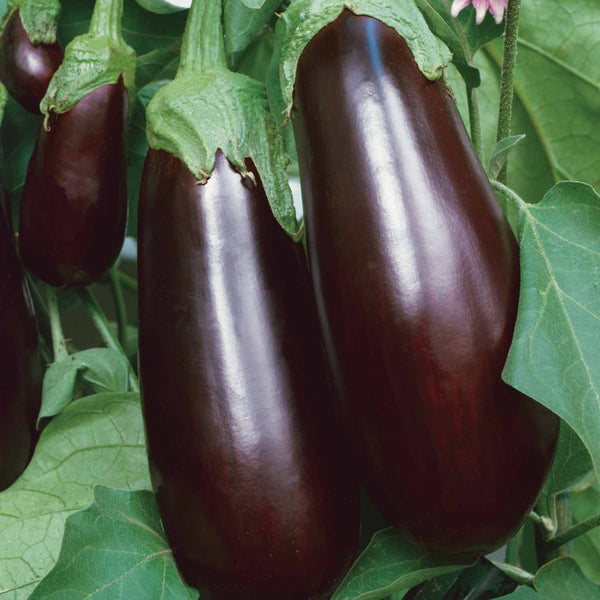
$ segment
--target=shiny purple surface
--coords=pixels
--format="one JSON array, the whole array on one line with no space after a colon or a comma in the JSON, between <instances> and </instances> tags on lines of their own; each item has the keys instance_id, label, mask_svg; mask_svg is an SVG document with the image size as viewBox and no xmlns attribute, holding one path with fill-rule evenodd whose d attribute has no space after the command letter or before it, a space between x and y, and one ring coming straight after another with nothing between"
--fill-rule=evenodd
<instances>
[{"instance_id":1,"label":"shiny purple surface","mask_svg":"<svg viewBox=\"0 0 600 600\"><path fill-rule=\"evenodd\" d=\"M432 552L484 554L502 545L523 521L535 501L552 462L558 431L558 419L537 403L501 382L501 373L512 338L519 295L518 247L475 154L452 99L441 82L431 83L420 72L405 41L394 31L373 18L356 16L347 11L313 39L300 58L296 82L294 123L300 161L310 264L327 351L340 398L339 408L361 463L367 489L385 516Z\"/></svg>"},{"instance_id":2,"label":"shiny purple surface","mask_svg":"<svg viewBox=\"0 0 600 600\"><path fill-rule=\"evenodd\" d=\"M7 209L8 201L4 190L0 189L0 393L0 482L0 490L6 489L21 475L31 457L37 437L35 426L41 400L42 369L38 352L37 334L31 299L16 252L14 236Z\"/></svg>"},{"instance_id":3,"label":"shiny purple surface","mask_svg":"<svg viewBox=\"0 0 600 600\"><path fill-rule=\"evenodd\" d=\"M80 287L96 281L116 260L124 240L127 214L125 137L128 105L127 91L121 79L116 84L102 86L84 97L67 113L50 115L47 131L42 125L28 169L20 213L19 240L21 257L26 267L43 281L53 286Z\"/></svg>"},{"instance_id":4,"label":"shiny purple surface","mask_svg":"<svg viewBox=\"0 0 600 600\"><path fill-rule=\"evenodd\" d=\"M191 585L209 584L217 600L304 600L328 597L351 563L358 540L358 490L346 471L354 472L330 413L330 394L304 252L281 229L272 215L263 188L243 179L220 152L210 181L201 186L178 159L163 151L150 151L146 161L139 206L140 360L144 413L153 480L163 521L180 570Z\"/></svg>"},{"instance_id":5,"label":"shiny purple surface","mask_svg":"<svg viewBox=\"0 0 600 600\"><path fill-rule=\"evenodd\" d=\"M40 110L39 105L46 92L50 81L63 60L63 52L58 43L33 45L23 27L18 8L13 13L7 23L0 39L0 79L12 96L25 108L31 112L39 114Z\"/></svg>"}]
</instances>

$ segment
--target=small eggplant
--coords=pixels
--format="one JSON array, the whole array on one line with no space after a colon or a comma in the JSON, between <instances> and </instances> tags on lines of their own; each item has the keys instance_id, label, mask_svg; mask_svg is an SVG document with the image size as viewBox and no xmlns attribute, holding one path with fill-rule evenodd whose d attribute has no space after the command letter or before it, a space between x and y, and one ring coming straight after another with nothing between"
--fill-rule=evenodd
<instances>
[{"instance_id":1,"label":"small eggplant","mask_svg":"<svg viewBox=\"0 0 600 600\"><path fill-rule=\"evenodd\" d=\"M128 93L120 78L117 83L102 86L85 96L68 112L61 114L50 113L47 126L41 128L28 170L21 208L19 238L21 257L26 267L42 280L53 286L80 287L96 281L116 260L124 240L127 212L125 137L128 112Z\"/></svg>"},{"instance_id":2,"label":"small eggplant","mask_svg":"<svg viewBox=\"0 0 600 600\"><path fill-rule=\"evenodd\" d=\"M25 108L31 112L40 114L40 103L46 92L51 79L63 60L63 51L57 42L47 44L43 43L37 44L32 43L24 27L20 16L19 9L15 9L7 21L0 38L0 79L14 98Z\"/></svg>"}]
</instances>

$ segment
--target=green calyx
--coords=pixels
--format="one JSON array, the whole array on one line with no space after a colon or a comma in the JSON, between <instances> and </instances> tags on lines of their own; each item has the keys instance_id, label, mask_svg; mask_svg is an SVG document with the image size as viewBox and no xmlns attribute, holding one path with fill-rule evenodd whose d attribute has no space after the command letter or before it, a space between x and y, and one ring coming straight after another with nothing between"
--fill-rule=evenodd
<instances>
[{"instance_id":1,"label":"green calyx","mask_svg":"<svg viewBox=\"0 0 600 600\"><path fill-rule=\"evenodd\" d=\"M246 167L246 159L252 160L259 174L274 216L287 233L296 239L300 235L286 171L289 161L280 132L274 119L269 111L265 88L261 83L242 74L230 72L226 65L222 27L222 0L194 0L190 13L182 46L182 57L177 77L157 93L147 108L147 136L150 147L166 151L180 159L201 183L205 183L210 177L215 165L217 151L221 150L244 178L251 176Z\"/></svg>"},{"instance_id":2,"label":"green calyx","mask_svg":"<svg viewBox=\"0 0 600 600\"><path fill-rule=\"evenodd\" d=\"M85 96L104 85L115 84L121 76L129 93L129 105L133 106L136 59L134 50L126 44L121 35L121 19L123 0L96 0L89 32L73 39L66 48L63 62L50 82L47 92L41 103L41 111L47 115L51 112L59 114L67 112Z\"/></svg>"},{"instance_id":3,"label":"green calyx","mask_svg":"<svg viewBox=\"0 0 600 600\"><path fill-rule=\"evenodd\" d=\"M56 40L56 36L57 22L61 7L59 0L8 0L7 7L7 11L3 21L2 28L17 8L23 25L23 26L33 44L53 44Z\"/></svg>"},{"instance_id":4,"label":"green calyx","mask_svg":"<svg viewBox=\"0 0 600 600\"><path fill-rule=\"evenodd\" d=\"M418 7L416 0L295 0L279 19L276 28L275 48L269 72L267 84L271 108L277 119L290 118L293 101L293 92L297 65L303 50L319 31L337 19L345 8L358 15L366 15L376 18L397 31L407 42L421 71L429 80L436 80L441 77L444 69L451 61L452 55L446 45L435 37Z\"/></svg>"}]
</instances>

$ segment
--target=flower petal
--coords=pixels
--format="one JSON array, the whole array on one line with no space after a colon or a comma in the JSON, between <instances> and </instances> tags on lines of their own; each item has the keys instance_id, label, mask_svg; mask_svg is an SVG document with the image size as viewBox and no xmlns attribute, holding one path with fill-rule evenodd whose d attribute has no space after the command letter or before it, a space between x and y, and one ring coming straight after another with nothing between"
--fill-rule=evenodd
<instances>
[{"instance_id":1,"label":"flower petal","mask_svg":"<svg viewBox=\"0 0 600 600\"><path fill-rule=\"evenodd\" d=\"M486 15L490 0L472 0L473 5L476 10L476 24L480 25L483 21Z\"/></svg>"},{"instance_id":2,"label":"flower petal","mask_svg":"<svg viewBox=\"0 0 600 600\"><path fill-rule=\"evenodd\" d=\"M456 18L461 11L467 6L470 4L471 0L454 0L451 9L451 13L452 17Z\"/></svg>"}]
</instances>

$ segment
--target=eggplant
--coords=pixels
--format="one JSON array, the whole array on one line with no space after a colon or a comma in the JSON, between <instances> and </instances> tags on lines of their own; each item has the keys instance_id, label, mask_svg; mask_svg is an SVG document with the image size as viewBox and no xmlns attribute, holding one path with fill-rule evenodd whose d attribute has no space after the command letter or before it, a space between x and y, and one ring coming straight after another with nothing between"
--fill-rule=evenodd
<instances>
[{"instance_id":1,"label":"eggplant","mask_svg":"<svg viewBox=\"0 0 600 600\"><path fill-rule=\"evenodd\" d=\"M128 93L121 77L116 83L104 85L87 94L67 112L62 114L50 113L47 125L41 128L28 168L21 206L19 240L21 257L26 267L44 282L57 287L81 287L96 281L115 261L123 244L126 228L127 208L125 137L128 113Z\"/></svg>"},{"instance_id":2,"label":"eggplant","mask_svg":"<svg viewBox=\"0 0 600 600\"><path fill-rule=\"evenodd\" d=\"M22 106L34 114L40 114L40 103L46 92L51 79L63 60L63 51L57 42L47 44L43 43L37 44L32 43L24 27L20 16L19 9L15 9L8 19L0 39L0 79L6 87L9 92Z\"/></svg>"},{"instance_id":3,"label":"eggplant","mask_svg":"<svg viewBox=\"0 0 600 600\"><path fill-rule=\"evenodd\" d=\"M2 341L0 367L0 426L3 433L0 437L0 490L6 489L22 474L31 457L37 440L36 421L41 402L42 369L38 351L38 341L32 300L17 256L7 193L0 187L0 337Z\"/></svg>"},{"instance_id":4,"label":"eggplant","mask_svg":"<svg viewBox=\"0 0 600 600\"><path fill-rule=\"evenodd\" d=\"M206 183L199 183L183 162L164 150L150 150L146 160L139 199L139 268L140 367L144 415L153 483L165 529L178 565L188 584L197 587L208 585L217 600L302 600L327 598L350 566L358 541L359 497L341 437L332 418L327 372L303 247L290 239L274 219L258 173L251 160L245 161L251 176L243 178L219 150L214 170Z\"/></svg>"},{"instance_id":5,"label":"eggplant","mask_svg":"<svg viewBox=\"0 0 600 600\"><path fill-rule=\"evenodd\" d=\"M338 409L354 447L367 490L382 514L425 550L431 553L480 555L500 547L518 529L534 505L553 460L560 421L544 407L502 382L501 374L512 339L517 312L520 280L518 247L471 144L451 96L441 81L428 81L420 71L405 40L396 31L373 18L345 11L312 39L301 55L296 75L293 120L300 163L309 260L325 344L338 396Z\"/></svg>"}]
</instances>

